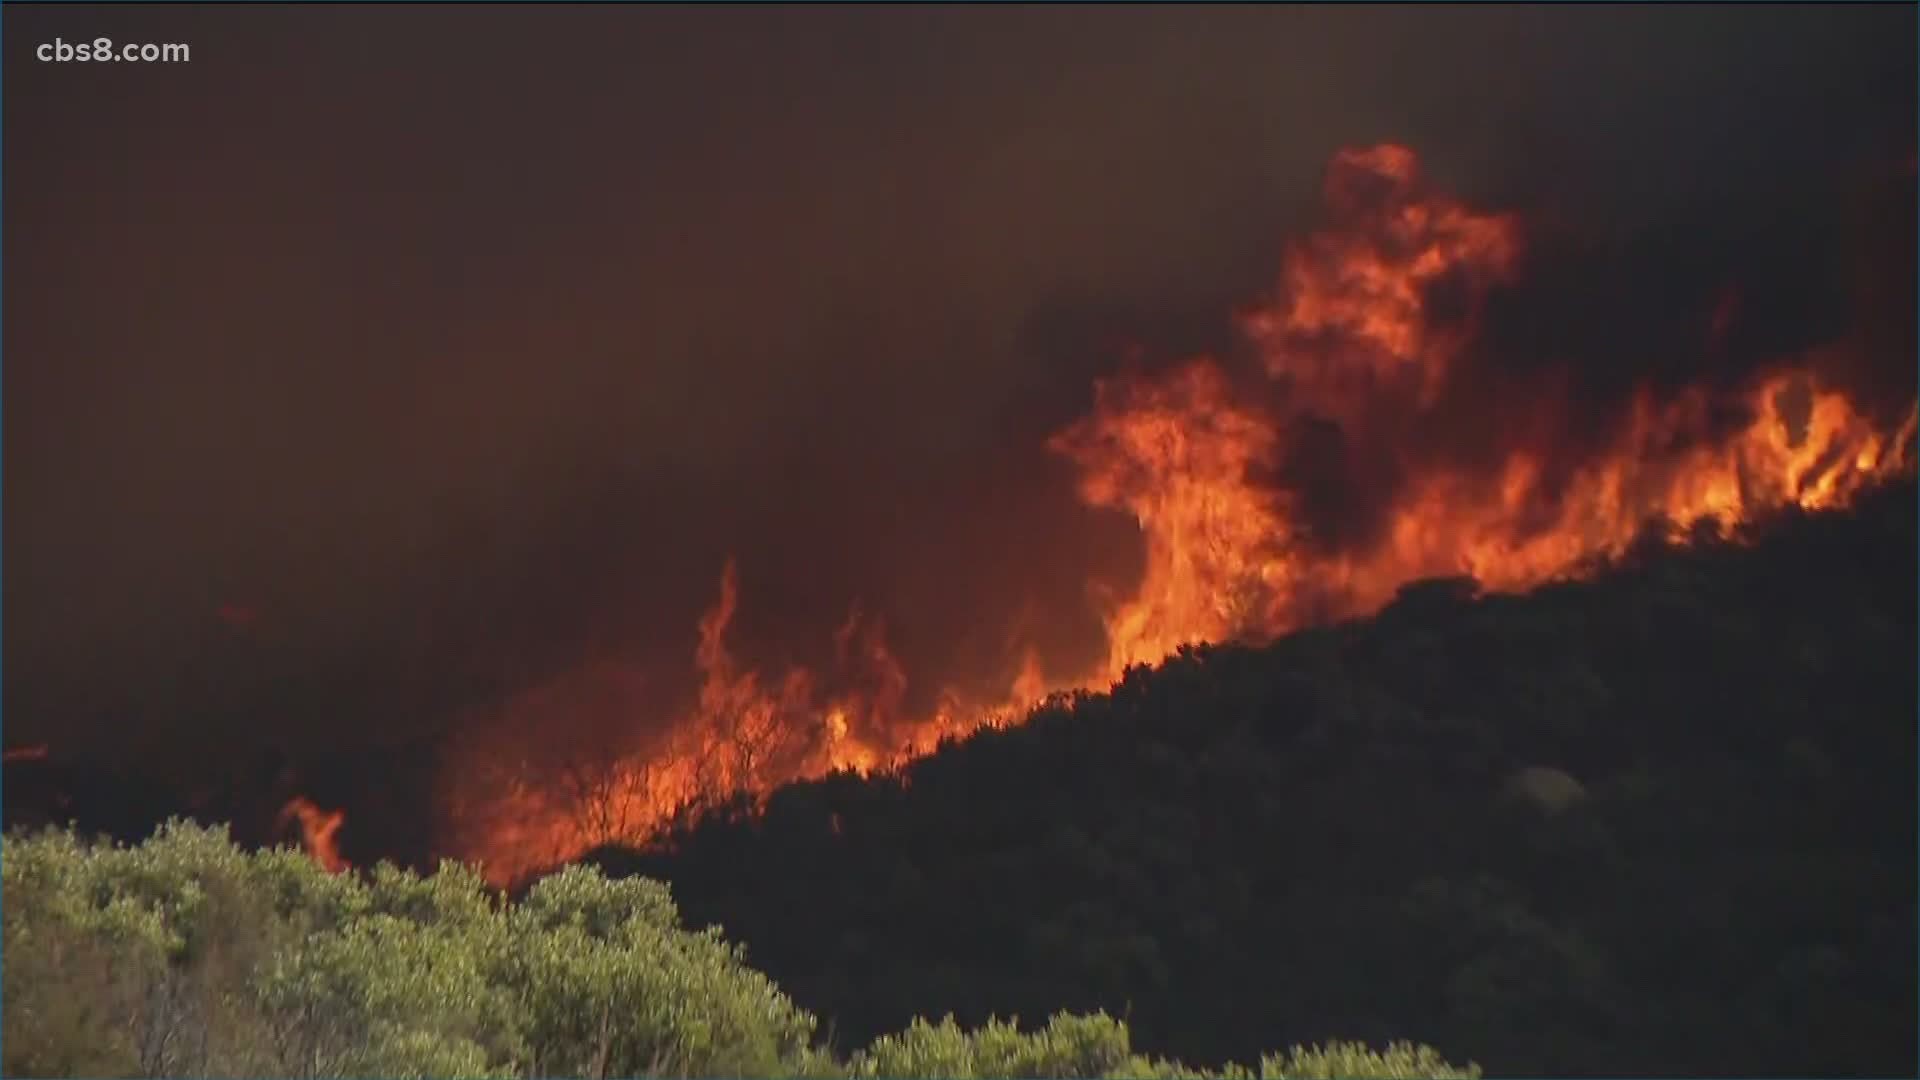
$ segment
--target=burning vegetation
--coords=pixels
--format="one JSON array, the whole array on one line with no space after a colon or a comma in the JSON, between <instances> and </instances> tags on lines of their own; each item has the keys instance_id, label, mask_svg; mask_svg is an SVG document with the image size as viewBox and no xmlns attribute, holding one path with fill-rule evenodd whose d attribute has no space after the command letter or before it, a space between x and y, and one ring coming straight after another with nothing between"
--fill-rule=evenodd
<instances>
[{"instance_id":1,"label":"burning vegetation","mask_svg":"<svg viewBox=\"0 0 1920 1080\"><path fill-rule=\"evenodd\" d=\"M1414 579L1468 574L1489 590L1517 590L1580 572L1619 556L1652 528L1678 540L1703 530L1725 537L1740 523L1775 510L1836 508L1879 481L1911 470L1916 417L1911 398L1892 414L1862 404L1832 377L1843 347L1781 358L1729 383L1639 387L1602 423L1573 424L1577 391L1552 367L1494 377L1474 365L1491 300L1525 275L1527 250L1519 217L1481 211L1430 189L1411 150L1380 146L1338 153L1325 175L1325 227L1288 246L1276 289L1239 319L1245 356L1197 357L1155 372L1133 370L1097 383L1091 413L1052 436L1047 447L1077 468L1079 498L1137 522L1146 556L1137 588L1105 609L1106 654L1094 670L1051 673L1032 647L998 693L943 692L930 713L909 715L906 672L889 649L884 623L855 607L834 638L838 671L766 673L739 659L727 642L742 596L732 561L722 570L717 601L697 622L698 696L677 720L661 727L638 691L613 705L653 735L628 752L550 770L527 770L478 751L448 769L449 847L501 882L606 842L646 840L682 811L835 771L884 772L980 727L1013 724L1048 693L1106 687L1132 665L1155 664L1189 643L1268 639L1305 625L1372 612ZM340 820L290 806L317 858L338 861L331 840ZM1726 292L1701 321L1703 349L1724 338L1738 314L1738 293ZM507 705L507 712L567 707L545 687Z\"/></svg>"},{"instance_id":2,"label":"burning vegetation","mask_svg":"<svg viewBox=\"0 0 1920 1080\"><path fill-rule=\"evenodd\" d=\"M347 868L347 863L338 850L337 835L345 821L344 811L324 809L305 797L295 797L286 803L279 814L279 828L288 831L297 830L301 844L307 855L328 872L337 873Z\"/></svg>"}]
</instances>

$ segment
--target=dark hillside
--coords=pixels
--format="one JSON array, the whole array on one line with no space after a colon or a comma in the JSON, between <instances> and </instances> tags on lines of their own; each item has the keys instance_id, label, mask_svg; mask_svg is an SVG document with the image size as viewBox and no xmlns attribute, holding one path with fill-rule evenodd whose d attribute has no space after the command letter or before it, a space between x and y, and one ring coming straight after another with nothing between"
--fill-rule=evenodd
<instances>
[{"instance_id":1,"label":"dark hillside","mask_svg":"<svg viewBox=\"0 0 1920 1080\"><path fill-rule=\"evenodd\" d=\"M1203 648L1131 677L1111 694L1056 703L1024 727L976 738L915 764L898 783L839 778L780 790L756 820L709 820L679 834L666 853L600 852L603 867L668 879L691 923L719 922L759 966L855 1045L918 1014L1041 1016L1060 1008L1126 1013L1141 1048L1203 1062L1247 1057L1265 1046L1330 1037L1420 1040L1500 1074L1912 1075L1916 1065L1916 520L1913 488L1903 486L1848 513L1776 521L1749 546L1702 540L1684 551L1651 551L1599 579L1514 597L1473 597L1470 583L1426 582L1374 619L1298 634L1262 648Z\"/></svg>"}]
</instances>

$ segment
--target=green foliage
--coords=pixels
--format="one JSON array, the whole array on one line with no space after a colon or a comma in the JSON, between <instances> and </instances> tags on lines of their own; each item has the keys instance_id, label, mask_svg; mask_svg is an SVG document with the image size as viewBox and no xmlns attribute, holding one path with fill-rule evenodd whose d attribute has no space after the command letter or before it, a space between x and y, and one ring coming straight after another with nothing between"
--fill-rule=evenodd
<instances>
[{"instance_id":1,"label":"green foliage","mask_svg":"<svg viewBox=\"0 0 1920 1080\"><path fill-rule=\"evenodd\" d=\"M1126 1026L1106 1015L1058 1015L1034 1032L996 1021L974 1030L919 1021L843 1061L813 1041L815 1023L714 930L687 931L665 886L640 878L610 880L593 868L572 868L538 882L517 905L505 902L468 869L452 863L425 877L384 865L360 874L329 875L293 850L243 852L222 831L171 821L140 846L89 845L65 830L11 835L0 842L5 895L4 1073L10 1076L552 1077L710 1076L1042 1078L1212 1076L1132 1054ZM1353 1048L1344 1061L1393 1061L1398 1069L1367 1076L1455 1076L1433 1052L1396 1048L1380 1059Z\"/></svg>"},{"instance_id":2,"label":"green foliage","mask_svg":"<svg viewBox=\"0 0 1920 1080\"><path fill-rule=\"evenodd\" d=\"M1450 1080L1478 1080L1482 1071L1475 1065L1463 1069L1449 1064L1432 1048L1403 1042L1391 1044L1384 1052L1377 1052L1362 1044L1335 1042L1319 1047L1295 1047L1283 1055L1269 1055L1262 1058L1260 1069L1261 1080L1413 1080L1417 1078L1446 1078Z\"/></svg>"},{"instance_id":3,"label":"green foliage","mask_svg":"<svg viewBox=\"0 0 1920 1080\"><path fill-rule=\"evenodd\" d=\"M1017 1078L1074 1078L1118 1075L1132 1058L1126 1026L1103 1014L1076 1017L1065 1013L1054 1016L1043 1029L1023 1034L1015 1022L990 1021L972 1032L962 1030L951 1015L934 1025L918 1019L902 1033L883 1037L853 1059L854 1076L881 1078L950 1077L956 1080L1013 1080Z\"/></svg>"},{"instance_id":4,"label":"green foliage","mask_svg":"<svg viewBox=\"0 0 1920 1080\"><path fill-rule=\"evenodd\" d=\"M645 1070L687 1075L776 1071L807 1046L814 1023L713 932L684 932L665 889L651 881L609 881L587 869L555 876L511 910L469 870L450 863L426 878L384 865L366 876L328 876L295 851L243 853L220 831L171 822L139 847L90 846L59 830L4 840L6 931L5 1070L8 1075L247 1074L330 1076L634 1075Z\"/></svg>"},{"instance_id":5,"label":"green foliage","mask_svg":"<svg viewBox=\"0 0 1920 1080\"><path fill-rule=\"evenodd\" d=\"M439 1075L449 1063L465 1063L467 1070L489 1071L481 1018L505 1015L489 1001L498 993L485 972L485 955L457 931L382 914L369 914L343 927L318 933L293 947L277 951L253 980L253 998L266 1024L275 1074L296 1077L393 1075L400 1076Z\"/></svg>"},{"instance_id":6,"label":"green foliage","mask_svg":"<svg viewBox=\"0 0 1920 1080\"><path fill-rule=\"evenodd\" d=\"M530 1068L543 1075L614 1076L646 1075L771 1075L807 1046L815 1024L763 976L746 967L739 949L726 943L715 930L692 934L677 929L678 916L663 885L640 879L608 880L593 869L574 867L539 882L508 919L511 939L501 970L525 1026Z\"/></svg>"},{"instance_id":7,"label":"green foliage","mask_svg":"<svg viewBox=\"0 0 1920 1080\"><path fill-rule=\"evenodd\" d=\"M1059 1013L1038 1031L1021 1032L1016 1023L993 1020L969 1032L949 1016L936 1025L917 1018L904 1032L882 1037L851 1061L854 1078L944 1077L954 1080L1019 1080L1023 1078L1116 1078L1120 1080L1440 1080L1479 1080L1478 1066L1453 1066L1431 1047L1396 1042L1382 1052L1358 1043L1330 1043L1322 1047L1296 1047L1284 1054L1264 1056L1257 1071L1230 1064L1220 1071L1204 1070L1132 1053L1127 1025L1104 1014L1078 1015Z\"/></svg>"},{"instance_id":8,"label":"green foliage","mask_svg":"<svg viewBox=\"0 0 1920 1080\"><path fill-rule=\"evenodd\" d=\"M35 842L9 842L0 858L0 876L4 881L4 965L4 1054L0 1071L8 1075L108 1075L123 1071L140 1056L134 1028L150 986L162 977L173 942L160 918L126 897L99 897L97 863L71 833L49 833Z\"/></svg>"}]
</instances>

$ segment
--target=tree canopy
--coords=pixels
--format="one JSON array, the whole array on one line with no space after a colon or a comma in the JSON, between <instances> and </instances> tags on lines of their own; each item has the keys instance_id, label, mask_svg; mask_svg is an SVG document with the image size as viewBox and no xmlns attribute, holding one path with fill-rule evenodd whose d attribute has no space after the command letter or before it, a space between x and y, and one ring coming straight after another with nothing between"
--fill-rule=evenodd
<instances>
[{"instance_id":1,"label":"tree canopy","mask_svg":"<svg viewBox=\"0 0 1920 1080\"><path fill-rule=\"evenodd\" d=\"M920 1021L845 1058L818 1037L816 1020L755 969L718 929L687 930L666 886L640 878L609 879L592 867L573 867L543 879L512 903L457 863L425 876L388 866L332 876L292 849L244 852L221 830L174 821L137 846L85 842L68 829L13 834L0 841L0 877L4 877L4 1023L0 1067L7 1076L564 1077L1201 1077L1213 1074L1134 1053L1126 1025L1105 1015L1057 1015L1038 1029L995 1020L976 1030ZM1474 1076L1426 1048L1395 1044L1380 1051L1338 1044L1268 1056L1234 1077L1433 1077Z\"/></svg>"}]
</instances>

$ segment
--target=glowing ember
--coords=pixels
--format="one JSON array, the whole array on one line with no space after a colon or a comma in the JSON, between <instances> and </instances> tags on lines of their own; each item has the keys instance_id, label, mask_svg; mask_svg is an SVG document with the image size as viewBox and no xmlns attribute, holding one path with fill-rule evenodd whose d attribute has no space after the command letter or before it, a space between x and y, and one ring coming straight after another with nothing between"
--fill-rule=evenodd
<instances>
[{"instance_id":1,"label":"glowing ember","mask_svg":"<svg viewBox=\"0 0 1920 1080\"><path fill-rule=\"evenodd\" d=\"M9 763L46 760L49 752L46 743L23 745L8 749L0 754L0 762Z\"/></svg>"},{"instance_id":2,"label":"glowing ember","mask_svg":"<svg viewBox=\"0 0 1920 1080\"><path fill-rule=\"evenodd\" d=\"M1325 178L1331 226L1288 247L1275 294L1240 320L1258 377L1237 381L1228 362L1198 357L1156 374L1099 381L1091 412L1047 443L1079 469L1079 495L1088 505L1131 515L1142 533L1146 566L1135 589L1104 612L1108 652L1096 670L1049 682L1038 651L1027 649L1003 700L974 700L949 689L929 716L904 715L908 677L887 647L883 624L855 609L833 639L840 667L828 683L799 667L772 678L738 661L725 642L740 600L734 565L723 568L717 602L698 622L695 663L702 680L694 706L662 729L644 702L632 703L631 730L660 732L638 747L565 770L561 782L492 757L450 770L454 848L500 882L607 842L643 842L681 810L836 771L883 772L935 749L943 739L1018 721L1050 691L1108 685L1133 664L1154 664L1189 642L1266 639L1312 622L1375 611L1411 580L1468 573L1493 590L1523 589L1619 556L1654 522L1681 539L1702 525L1721 532L1770 509L1838 507L1875 481L1912 470L1916 413L1884 426L1824 380L1821 354L1778 362L1732 392L1640 390L1608 437L1571 460L1552 452L1563 385L1541 376L1526 416L1490 425L1491 448L1466 461L1416 450L1406 439L1457 394L1489 293L1521 271L1520 223L1427 191L1412 152L1388 145L1340 153ZM1342 457L1360 450L1387 463L1391 484L1354 480L1340 496L1373 509L1367 527L1339 536L1316 530L1298 489L1276 480L1309 435L1327 435ZM1739 310L1728 292L1708 318L1707 350L1723 339ZM329 849L338 815L314 829L301 817L311 850Z\"/></svg>"},{"instance_id":3,"label":"glowing ember","mask_svg":"<svg viewBox=\"0 0 1920 1080\"><path fill-rule=\"evenodd\" d=\"M282 829L297 825L304 850L313 860L330 873L339 873L349 866L339 853L336 837L345 820L344 811L337 810L331 811L324 810L305 797L295 797L282 808L278 819Z\"/></svg>"}]
</instances>

